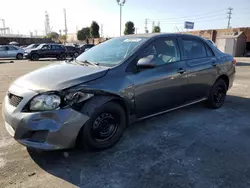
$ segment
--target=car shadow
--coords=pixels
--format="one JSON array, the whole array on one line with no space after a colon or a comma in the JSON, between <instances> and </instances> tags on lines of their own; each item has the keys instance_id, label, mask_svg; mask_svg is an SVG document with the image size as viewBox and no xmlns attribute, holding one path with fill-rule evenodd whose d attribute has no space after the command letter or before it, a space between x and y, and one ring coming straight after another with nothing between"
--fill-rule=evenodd
<instances>
[{"instance_id":1,"label":"car shadow","mask_svg":"<svg viewBox=\"0 0 250 188\"><path fill-rule=\"evenodd\" d=\"M250 66L250 63L242 62L237 62L236 66Z\"/></svg>"},{"instance_id":2,"label":"car shadow","mask_svg":"<svg viewBox=\"0 0 250 188\"><path fill-rule=\"evenodd\" d=\"M2 62L0 59L0 64L6 64L13 63L15 62L11 60L7 62L5 61L6 62Z\"/></svg>"},{"instance_id":3,"label":"car shadow","mask_svg":"<svg viewBox=\"0 0 250 188\"><path fill-rule=\"evenodd\" d=\"M186 187L193 187L197 183L203 187L198 177L202 175L221 179L221 182L227 182L226 176L227 172L239 171L245 172L243 168L247 165L248 158L250 151L244 149L250 146L250 129L240 119L250 122L249 112L250 108L250 99L234 96L228 96L226 102L222 108L214 110L206 108L201 104L197 104L135 123L129 126L126 131L120 142L110 149L98 152L89 152L78 149L48 152L28 149L29 154L36 164L49 173L66 181L76 186L87 187L183 187L180 185L189 185ZM243 129L239 135L235 135L234 129ZM240 145L243 138L248 139L244 141L244 147ZM237 166L239 160L242 162L241 167ZM192 173L195 178L189 178ZM221 167L222 161L225 166ZM238 124L238 128L233 127ZM241 151L244 155L240 155ZM238 185L236 180L235 185ZM237 154L233 152L235 150Z\"/></svg>"}]
</instances>

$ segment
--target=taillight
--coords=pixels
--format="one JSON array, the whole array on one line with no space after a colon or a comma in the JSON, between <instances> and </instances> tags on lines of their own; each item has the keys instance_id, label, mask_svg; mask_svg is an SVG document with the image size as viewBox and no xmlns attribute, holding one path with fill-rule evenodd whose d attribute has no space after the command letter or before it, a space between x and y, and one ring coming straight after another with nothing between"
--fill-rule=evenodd
<instances>
[{"instance_id":1,"label":"taillight","mask_svg":"<svg viewBox=\"0 0 250 188\"><path fill-rule=\"evenodd\" d=\"M236 62L237 63L235 59L234 58L232 62L234 66L236 66Z\"/></svg>"}]
</instances>

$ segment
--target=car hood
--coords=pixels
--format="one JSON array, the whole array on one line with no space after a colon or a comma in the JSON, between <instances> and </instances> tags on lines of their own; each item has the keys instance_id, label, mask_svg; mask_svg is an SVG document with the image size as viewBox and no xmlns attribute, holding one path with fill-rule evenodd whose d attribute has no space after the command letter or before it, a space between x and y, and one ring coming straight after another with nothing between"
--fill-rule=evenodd
<instances>
[{"instance_id":1,"label":"car hood","mask_svg":"<svg viewBox=\"0 0 250 188\"><path fill-rule=\"evenodd\" d=\"M39 92L61 90L77 85L83 83L105 76L109 68L107 67L99 67L82 65L63 62L64 63L58 63L47 66L34 71L27 74L17 79L14 84L19 86L25 88Z\"/></svg>"},{"instance_id":2,"label":"car hood","mask_svg":"<svg viewBox=\"0 0 250 188\"><path fill-rule=\"evenodd\" d=\"M35 48L28 48L30 49L25 49L23 50L27 53L31 53L29 52L34 51L37 49Z\"/></svg>"}]
</instances>

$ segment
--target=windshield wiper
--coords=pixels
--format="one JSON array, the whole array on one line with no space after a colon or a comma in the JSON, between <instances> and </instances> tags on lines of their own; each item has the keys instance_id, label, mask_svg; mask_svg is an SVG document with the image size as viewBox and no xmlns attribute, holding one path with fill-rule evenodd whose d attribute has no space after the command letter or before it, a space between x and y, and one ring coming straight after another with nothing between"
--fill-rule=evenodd
<instances>
[{"instance_id":1,"label":"windshield wiper","mask_svg":"<svg viewBox=\"0 0 250 188\"><path fill-rule=\"evenodd\" d=\"M98 67L99 63L91 62L90 62L86 60L84 61L79 61L82 63L88 64L93 66Z\"/></svg>"},{"instance_id":2,"label":"windshield wiper","mask_svg":"<svg viewBox=\"0 0 250 188\"><path fill-rule=\"evenodd\" d=\"M93 66L98 67L99 63L95 63L87 61L88 60L82 61L77 60L74 58L69 59L67 62L72 62L72 61L79 64L85 64Z\"/></svg>"}]
</instances>

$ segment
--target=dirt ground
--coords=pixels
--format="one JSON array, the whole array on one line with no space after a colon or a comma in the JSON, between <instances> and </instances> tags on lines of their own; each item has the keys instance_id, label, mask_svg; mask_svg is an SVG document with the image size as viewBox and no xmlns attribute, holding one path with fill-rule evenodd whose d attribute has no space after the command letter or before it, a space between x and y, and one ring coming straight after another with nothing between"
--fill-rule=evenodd
<instances>
[{"instance_id":1,"label":"dirt ground","mask_svg":"<svg viewBox=\"0 0 250 188\"><path fill-rule=\"evenodd\" d=\"M233 88L229 92L224 106L216 110L207 109L204 105L198 104L136 123L128 127L121 141L114 147L108 150L92 153L75 149L71 150L51 152L32 151L19 144L6 132L2 118L0 116L0 186L5 188L14 187L46 187L50 188L55 187L66 188L70 187L119 188L149 188L153 187L176 188L242 188L250 187L250 58L238 58L237 73ZM0 60L0 107L4 96L11 82L18 77L33 70L51 63L47 61L31 62L23 60L8 64L9 60Z\"/></svg>"}]
</instances>

